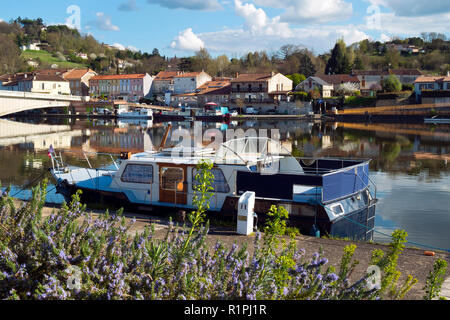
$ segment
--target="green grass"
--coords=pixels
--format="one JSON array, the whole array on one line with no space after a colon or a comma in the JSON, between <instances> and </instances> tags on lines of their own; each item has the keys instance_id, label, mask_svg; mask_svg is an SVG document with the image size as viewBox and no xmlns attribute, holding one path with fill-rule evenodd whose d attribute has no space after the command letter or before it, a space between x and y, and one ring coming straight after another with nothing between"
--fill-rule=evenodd
<instances>
[{"instance_id":1,"label":"green grass","mask_svg":"<svg viewBox=\"0 0 450 320\"><path fill-rule=\"evenodd\" d=\"M351 96L351 97L346 98L345 105L343 106L352 108L357 107L372 107L376 105L376 99L377 98L373 97Z\"/></svg>"},{"instance_id":2,"label":"green grass","mask_svg":"<svg viewBox=\"0 0 450 320\"><path fill-rule=\"evenodd\" d=\"M57 58L52 56L52 54L46 51L41 51L27 50L23 52L22 51L21 57L27 60L28 59L32 59L36 60L38 57L42 63L42 64L51 66L52 64L56 64L61 68L84 68L88 66L84 64L74 63L75 62L62 61Z\"/></svg>"}]
</instances>

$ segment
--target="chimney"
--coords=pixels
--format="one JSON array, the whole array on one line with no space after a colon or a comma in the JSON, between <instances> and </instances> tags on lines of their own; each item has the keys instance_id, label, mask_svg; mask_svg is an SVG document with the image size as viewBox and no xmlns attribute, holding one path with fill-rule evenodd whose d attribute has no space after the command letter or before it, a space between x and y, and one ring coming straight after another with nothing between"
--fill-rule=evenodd
<instances>
[{"instance_id":1,"label":"chimney","mask_svg":"<svg viewBox=\"0 0 450 320\"><path fill-rule=\"evenodd\" d=\"M237 72L236 74L236 78L238 78L239 77L239 73Z\"/></svg>"}]
</instances>

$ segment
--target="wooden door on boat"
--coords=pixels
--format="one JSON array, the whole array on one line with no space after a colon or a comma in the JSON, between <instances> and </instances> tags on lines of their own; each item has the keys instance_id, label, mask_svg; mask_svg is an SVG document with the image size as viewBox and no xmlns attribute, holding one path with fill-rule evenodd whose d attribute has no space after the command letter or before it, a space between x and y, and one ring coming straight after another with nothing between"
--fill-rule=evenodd
<instances>
[{"instance_id":1,"label":"wooden door on boat","mask_svg":"<svg viewBox=\"0 0 450 320\"><path fill-rule=\"evenodd\" d=\"M178 204L187 204L187 194L188 190L187 173L187 165L166 164L162 164L159 166L160 188L159 186L160 202Z\"/></svg>"}]
</instances>

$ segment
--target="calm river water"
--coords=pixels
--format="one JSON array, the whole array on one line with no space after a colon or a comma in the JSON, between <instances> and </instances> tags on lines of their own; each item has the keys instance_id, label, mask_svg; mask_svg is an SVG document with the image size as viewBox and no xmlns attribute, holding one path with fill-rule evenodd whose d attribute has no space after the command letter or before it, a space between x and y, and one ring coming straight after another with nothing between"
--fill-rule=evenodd
<instances>
[{"instance_id":1,"label":"calm river water","mask_svg":"<svg viewBox=\"0 0 450 320\"><path fill-rule=\"evenodd\" d=\"M377 195L380 201L377 207L376 230L389 235L396 227L406 230L409 235L408 240L418 243L446 249L450 249L450 166L447 162L450 158L450 125L397 124L312 123L295 121L257 122L247 121L228 125L218 124L203 124L203 132L212 128L220 129L223 134L229 129L278 129L284 146L292 151L295 156L304 157L334 157L371 158L371 177L377 187ZM119 153L124 151L141 152L151 144L159 146L165 131L166 124L155 124L144 122L138 124L102 121L60 120L40 120L0 119L0 180L3 187L11 185L13 196L26 199L31 193L29 186L44 176L50 179L47 169L51 164L46 152L51 144L61 154L68 164L89 166L83 154L85 152L91 165L98 166L110 164L112 160L107 156L99 156L94 153ZM48 201L57 203L62 201L61 197L54 192L54 188L50 185ZM189 123L173 123L173 128L183 128L193 132L193 125ZM389 239L377 232L374 240L383 241Z\"/></svg>"}]
</instances>

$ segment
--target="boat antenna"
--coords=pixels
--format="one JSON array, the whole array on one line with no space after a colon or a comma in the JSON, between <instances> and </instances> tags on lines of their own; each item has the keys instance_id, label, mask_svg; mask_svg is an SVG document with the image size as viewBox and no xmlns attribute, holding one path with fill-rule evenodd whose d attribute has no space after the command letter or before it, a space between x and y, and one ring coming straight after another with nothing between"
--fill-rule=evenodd
<instances>
[{"instance_id":1,"label":"boat antenna","mask_svg":"<svg viewBox=\"0 0 450 320\"><path fill-rule=\"evenodd\" d=\"M168 138L169 133L172 128L172 124L170 122L169 124L164 135L163 139L159 148L159 151L161 151L164 147Z\"/></svg>"}]
</instances>

